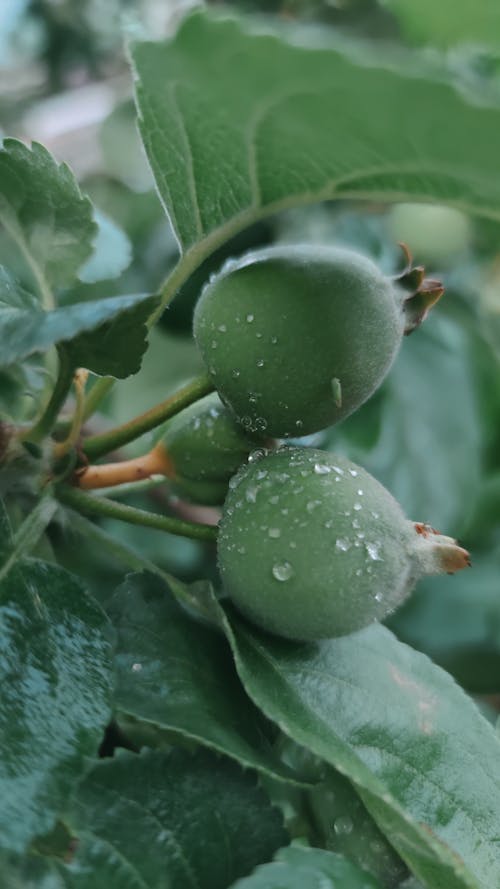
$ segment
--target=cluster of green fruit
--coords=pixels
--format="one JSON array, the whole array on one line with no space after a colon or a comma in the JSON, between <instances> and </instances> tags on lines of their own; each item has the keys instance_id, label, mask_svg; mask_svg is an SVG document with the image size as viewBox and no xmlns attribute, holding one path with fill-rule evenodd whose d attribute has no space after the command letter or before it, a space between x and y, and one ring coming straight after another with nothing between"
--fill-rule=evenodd
<instances>
[{"instance_id":1,"label":"cluster of green fruit","mask_svg":"<svg viewBox=\"0 0 500 889\"><path fill-rule=\"evenodd\" d=\"M424 278L424 269L408 267L399 277L388 280L370 260L354 252L327 247L291 246L263 249L226 264L206 285L195 308L194 335L217 391L169 422L163 441L183 489L204 502L220 502L226 492L218 544L219 566L225 591L245 615L267 630L292 639L310 640L347 634L385 617L406 599L421 574L452 572L468 564L468 553L429 526L408 521L392 495L364 470L337 455L278 441L314 433L347 417L371 396L388 372L404 336L416 328L443 291L439 283Z\"/></svg>"}]
</instances>

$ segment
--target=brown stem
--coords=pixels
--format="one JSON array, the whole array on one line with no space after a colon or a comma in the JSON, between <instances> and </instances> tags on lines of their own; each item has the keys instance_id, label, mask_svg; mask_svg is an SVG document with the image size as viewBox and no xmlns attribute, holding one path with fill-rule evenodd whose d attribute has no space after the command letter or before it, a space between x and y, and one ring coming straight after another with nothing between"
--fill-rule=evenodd
<instances>
[{"instance_id":1,"label":"brown stem","mask_svg":"<svg viewBox=\"0 0 500 889\"><path fill-rule=\"evenodd\" d=\"M110 487L150 478L155 475L162 475L172 478L174 474L174 469L166 450L161 441L148 454L132 459L119 462L87 466L83 471L78 471L73 478L75 486L88 490Z\"/></svg>"}]
</instances>

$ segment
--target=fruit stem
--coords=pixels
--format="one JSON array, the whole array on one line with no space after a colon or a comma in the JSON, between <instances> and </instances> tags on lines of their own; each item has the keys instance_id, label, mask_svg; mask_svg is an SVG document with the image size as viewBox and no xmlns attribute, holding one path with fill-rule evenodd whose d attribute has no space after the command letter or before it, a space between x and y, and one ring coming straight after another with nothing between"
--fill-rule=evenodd
<instances>
[{"instance_id":1,"label":"fruit stem","mask_svg":"<svg viewBox=\"0 0 500 889\"><path fill-rule=\"evenodd\" d=\"M87 369L79 368L74 375L74 382L76 401L76 405L74 415L71 421L67 437L63 441L57 442L54 446L54 458L59 459L66 455L77 443L80 436L80 432L83 421L84 397L84 393L89 373Z\"/></svg>"},{"instance_id":2,"label":"fruit stem","mask_svg":"<svg viewBox=\"0 0 500 889\"><path fill-rule=\"evenodd\" d=\"M213 382L208 376L202 375L191 382L172 396L134 419L107 432L87 438L82 447L83 452L88 460L95 460L109 452L134 440L156 427L202 397L214 390Z\"/></svg>"},{"instance_id":3,"label":"fruit stem","mask_svg":"<svg viewBox=\"0 0 500 889\"><path fill-rule=\"evenodd\" d=\"M89 466L77 471L74 475L73 480L75 486L87 490L91 490L116 486L150 478L157 475L172 477L174 472L172 463L163 444L160 442L147 454L130 460Z\"/></svg>"},{"instance_id":4,"label":"fruit stem","mask_svg":"<svg viewBox=\"0 0 500 889\"><path fill-rule=\"evenodd\" d=\"M56 492L57 499L62 503L85 515L99 516L117 519L129 523L159 530L176 535L209 542L216 542L218 531L216 526L184 521L174 517L155 514L101 497L90 494L66 485L61 485Z\"/></svg>"},{"instance_id":5,"label":"fruit stem","mask_svg":"<svg viewBox=\"0 0 500 889\"><path fill-rule=\"evenodd\" d=\"M65 402L71 387L73 380L74 367L64 346L57 348L59 363L58 374L56 382L48 403L39 418L32 427L27 430L23 430L20 436L21 440L26 440L33 443L38 443L50 434L55 424L60 411Z\"/></svg>"}]
</instances>

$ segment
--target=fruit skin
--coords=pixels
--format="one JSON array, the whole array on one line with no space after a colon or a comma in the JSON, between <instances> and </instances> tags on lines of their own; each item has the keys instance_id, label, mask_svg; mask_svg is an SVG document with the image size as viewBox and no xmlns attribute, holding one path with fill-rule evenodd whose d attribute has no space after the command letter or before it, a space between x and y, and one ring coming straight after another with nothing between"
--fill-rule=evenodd
<instances>
[{"instance_id":1,"label":"fruit skin","mask_svg":"<svg viewBox=\"0 0 500 889\"><path fill-rule=\"evenodd\" d=\"M244 615L264 629L288 638L307 641L349 634L387 616L407 598L418 578L426 573L453 572L469 564L467 552L425 525L408 521L399 505L389 492L364 470L342 457L314 449L284 447L247 466L231 481L223 512L218 541L218 563L225 591Z\"/></svg>"},{"instance_id":2,"label":"fruit skin","mask_svg":"<svg viewBox=\"0 0 500 889\"><path fill-rule=\"evenodd\" d=\"M328 246L298 245L268 248L250 253L238 260L229 262L205 287L196 307L194 317L194 335L221 399L230 406L245 429L278 437L300 436L320 430L345 418L369 398L385 377L399 348L406 324L404 305L409 295L404 289L385 277L371 260L355 252Z\"/></svg>"},{"instance_id":3,"label":"fruit skin","mask_svg":"<svg viewBox=\"0 0 500 889\"><path fill-rule=\"evenodd\" d=\"M199 503L208 504L221 504L226 494L229 479L257 446L255 440L246 436L230 411L222 403L215 391L192 404L169 421L163 428L162 443L166 451L171 468L168 474L180 494Z\"/></svg>"}]
</instances>

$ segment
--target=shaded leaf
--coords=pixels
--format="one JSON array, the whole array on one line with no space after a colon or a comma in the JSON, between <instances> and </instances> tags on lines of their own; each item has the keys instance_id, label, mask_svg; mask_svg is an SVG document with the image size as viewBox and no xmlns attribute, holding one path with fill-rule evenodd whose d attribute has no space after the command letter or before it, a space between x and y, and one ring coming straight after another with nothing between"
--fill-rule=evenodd
<instances>
[{"instance_id":1,"label":"shaded leaf","mask_svg":"<svg viewBox=\"0 0 500 889\"><path fill-rule=\"evenodd\" d=\"M352 781L375 820L414 873L430 885L446 889L488 889L500 881L500 851L498 841L500 810L498 766L500 751L499 738L474 705L447 674L422 655L399 642L387 629L377 624L353 635L309 645L288 642L255 630L227 607L232 630L228 630L239 674L251 698L286 734L334 766Z\"/></svg>"},{"instance_id":2,"label":"shaded leaf","mask_svg":"<svg viewBox=\"0 0 500 889\"><path fill-rule=\"evenodd\" d=\"M125 376L138 370L141 358L146 346L146 333L145 322L151 313L157 298L147 294L141 294L113 297L92 302L78 303L46 312L41 309L31 295L22 290L4 269L0 269L0 361L2 366L8 366L37 352L42 352L59 343L71 343L71 353L77 366L83 366L97 373ZM123 348L123 342L127 342L127 349Z\"/></svg>"},{"instance_id":3,"label":"shaded leaf","mask_svg":"<svg viewBox=\"0 0 500 889\"><path fill-rule=\"evenodd\" d=\"M141 133L160 194L184 251L212 237L207 253L231 234L265 214L295 204L345 197L391 200L436 200L487 215L500 216L500 184L497 173L500 148L500 110L471 104L438 73L432 81L424 79L430 65L409 54L396 61L369 56L366 46L344 50L335 45L308 48L271 34L252 34L236 21L197 13L186 19L172 41L163 44L141 43L134 46L133 57L138 78L137 91Z\"/></svg>"},{"instance_id":4,"label":"shaded leaf","mask_svg":"<svg viewBox=\"0 0 500 889\"><path fill-rule=\"evenodd\" d=\"M49 831L86 766L86 757L96 754L99 741L110 714L111 663L108 622L103 612L86 594L77 579L60 567L35 560L27 560L9 572L0 583L0 667L1 671L0 730L2 757L0 763L0 846L22 852L33 837Z\"/></svg>"},{"instance_id":5,"label":"shaded leaf","mask_svg":"<svg viewBox=\"0 0 500 889\"><path fill-rule=\"evenodd\" d=\"M340 855L320 849L304 847L296 845L280 850L273 862L259 866L251 876L238 881L231 889L295 889L346 889L382 889L382 884Z\"/></svg>"},{"instance_id":6,"label":"shaded leaf","mask_svg":"<svg viewBox=\"0 0 500 889\"><path fill-rule=\"evenodd\" d=\"M229 761L205 752L193 755L175 749L169 754L149 751L141 755L125 754L97 765L80 785L69 820L80 839L74 861L59 871L65 876L62 885L82 889L133 889L154 889L166 885L185 889L226 889L235 879L248 873L259 863L268 859L288 840L278 811L272 807L263 791L257 787L254 776Z\"/></svg>"},{"instance_id":7,"label":"shaded leaf","mask_svg":"<svg viewBox=\"0 0 500 889\"><path fill-rule=\"evenodd\" d=\"M242 765L254 767L279 778L291 779L292 773L273 756L262 716L247 697L237 677L227 643L221 634L189 618L177 605L166 583L151 574L130 575L115 593L109 611L117 631L117 650L115 664L117 683L115 695L116 706L126 714L164 729L177 732L238 760Z\"/></svg>"},{"instance_id":8,"label":"shaded leaf","mask_svg":"<svg viewBox=\"0 0 500 889\"><path fill-rule=\"evenodd\" d=\"M382 4L392 11L400 20L408 36L416 42L427 42L444 48L462 44L495 48L500 49L500 9L496 0L482 0L479 4L472 0L442 0L438 5L430 0L381 0Z\"/></svg>"},{"instance_id":9,"label":"shaded leaf","mask_svg":"<svg viewBox=\"0 0 500 889\"><path fill-rule=\"evenodd\" d=\"M50 289L52 285L63 285L71 282L79 268L92 252L92 240L97 232L92 217L92 206L88 198L83 197L71 171L65 164L58 164L42 145L33 142L31 149L21 142L13 139L5 139L0 150L0 221L19 246L39 288L46 308L50 308Z\"/></svg>"},{"instance_id":10,"label":"shaded leaf","mask_svg":"<svg viewBox=\"0 0 500 889\"><path fill-rule=\"evenodd\" d=\"M473 571L461 573L452 579L425 578L410 599L389 621L391 628L403 641L424 652L439 664L453 674L456 679L471 692L486 694L500 692L500 599L499 595L500 557L499 553L484 557L473 555Z\"/></svg>"}]
</instances>

